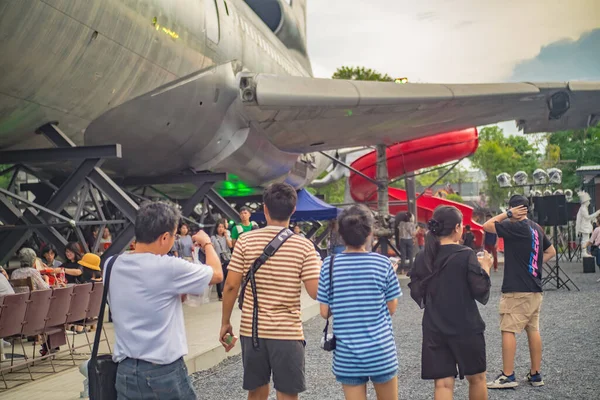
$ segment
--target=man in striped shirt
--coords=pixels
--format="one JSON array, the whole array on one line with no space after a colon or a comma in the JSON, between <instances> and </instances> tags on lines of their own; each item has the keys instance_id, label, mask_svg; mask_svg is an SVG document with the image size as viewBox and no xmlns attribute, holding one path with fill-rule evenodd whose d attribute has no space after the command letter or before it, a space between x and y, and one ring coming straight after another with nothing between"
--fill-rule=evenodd
<instances>
[{"instance_id":1,"label":"man in striped shirt","mask_svg":"<svg viewBox=\"0 0 600 400\"><path fill-rule=\"evenodd\" d=\"M267 400L269 393L269 383L272 375L279 400L292 400L298 398L298 394L306 390L304 371L304 339L301 316L301 294L302 282L311 297L316 300L321 264L311 241L299 235L293 235L262 265L255 275L258 307L257 329L257 343L252 343L254 300L251 283L245 289L240 332L244 370L243 388L249 391L248 400ZM289 184L277 183L269 186L263 194L264 212L268 225L264 228L248 232L238 238L229 266L223 296L222 326L219 339L228 352L235 344L227 341L228 335L233 335L230 318L241 284L256 259L261 256L266 246L284 229L289 227L290 219L296 208L297 193Z\"/></svg>"}]
</instances>

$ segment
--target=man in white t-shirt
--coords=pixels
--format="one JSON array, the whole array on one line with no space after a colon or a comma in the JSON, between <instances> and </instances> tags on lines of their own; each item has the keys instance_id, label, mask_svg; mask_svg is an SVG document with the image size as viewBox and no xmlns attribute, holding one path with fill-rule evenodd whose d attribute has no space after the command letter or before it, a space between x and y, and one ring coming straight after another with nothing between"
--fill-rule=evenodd
<instances>
[{"instance_id":1,"label":"man in white t-shirt","mask_svg":"<svg viewBox=\"0 0 600 400\"><path fill-rule=\"evenodd\" d=\"M173 206L163 202L150 202L142 205L138 211L135 224L136 248L132 253L120 255L112 268L108 300L111 309L115 334L113 360L119 364L117 372L116 387L119 399L196 399L183 358L188 352L181 298L186 294L200 295L212 284L221 283L223 276L220 261L208 235L201 230L192 240L206 253L206 265L192 263L183 259L166 256L174 244L176 231L180 218L180 212Z\"/></svg>"}]
</instances>

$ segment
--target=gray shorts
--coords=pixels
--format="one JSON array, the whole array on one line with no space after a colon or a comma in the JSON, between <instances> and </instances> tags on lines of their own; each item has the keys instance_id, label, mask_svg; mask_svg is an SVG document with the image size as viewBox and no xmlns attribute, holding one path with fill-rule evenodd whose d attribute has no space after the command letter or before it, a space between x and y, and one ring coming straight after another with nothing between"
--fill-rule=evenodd
<instances>
[{"instance_id":1,"label":"gray shorts","mask_svg":"<svg viewBox=\"0 0 600 400\"><path fill-rule=\"evenodd\" d=\"M253 349L251 337L240 336L244 371L243 380L243 389L252 391L269 384L272 373L275 390L288 394L297 394L306 391L305 372L305 342L298 340L259 339L259 349Z\"/></svg>"}]
</instances>

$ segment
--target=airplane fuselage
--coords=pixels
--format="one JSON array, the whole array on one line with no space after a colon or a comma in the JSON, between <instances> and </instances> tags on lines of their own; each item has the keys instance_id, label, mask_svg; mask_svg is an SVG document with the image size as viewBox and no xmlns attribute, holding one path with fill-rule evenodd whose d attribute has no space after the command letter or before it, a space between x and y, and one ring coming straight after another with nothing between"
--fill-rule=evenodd
<instances>
[{"instance_id":1,"label":"airplane fuselage","mask_svg":"<svg viewBox=\"0 0 600 400\"><path fill-rule=\"evenodd\" d=\"M225 127L222 122L227 117L202 103L170 102L162 105L160 110L140 110L139 120L144 119L144 113L164 113L166 125L152 137L134 126L129 126L126 134L110 134L120 121L108 110L117 110L125 103L194 74L234 60L243 71L261 72L281 75L308 76L312 74L308 58L300 45L286 46L245 1L238 0L90 0L76 2L67 0L0 0L0 149L48 147L46 140L33 132L37 127L50 121L58 121L62 130L78 145L90 144L123 143L124 160L105 164L109 172L122 176L158 175L186 170L217 170L236 174L256 186L275 179L287 179L301 187L328 164L319 157L275 153L273 149L262 154L249 144L259 141L251 131L241 146L249 146L253 159L239 161L239 150L230 152L217 159L206 150L221 152L218 142L235 139L234 135L246 126L236 117ZM194 114L200 128L194 131L170 125L169 117L183 108ZM304 34L304 23L287 3L280 1L286 16L297 25L291 31ZM263 167L250 170L246 166L253 163ZM275 172L265 173L271 166Z\"/></svg>"}]
</instances>

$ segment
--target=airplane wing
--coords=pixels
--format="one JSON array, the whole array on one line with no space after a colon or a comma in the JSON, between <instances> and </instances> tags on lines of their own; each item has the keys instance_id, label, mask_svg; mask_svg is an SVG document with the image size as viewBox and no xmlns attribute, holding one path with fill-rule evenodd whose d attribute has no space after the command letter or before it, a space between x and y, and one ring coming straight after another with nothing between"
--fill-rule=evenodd
<instances>
[{"instance_id":1,"label":"airplane wing","mask_svg":"<svg viewBox=\"0 0 600 400\"><path fill-rule=\"evenodd\" d=\"M280 76L244 73L240 80L240 93L245 116L252 127L260 132L274 145L282 151L303 153L347 147L371 145L380 143L389 144L443 132L513 120L524 133L548 132L589 127L600 122L600 82L472 84L399 84L386 82L352 81Z\"/></svg>"}]
</instances>

